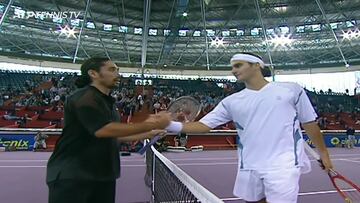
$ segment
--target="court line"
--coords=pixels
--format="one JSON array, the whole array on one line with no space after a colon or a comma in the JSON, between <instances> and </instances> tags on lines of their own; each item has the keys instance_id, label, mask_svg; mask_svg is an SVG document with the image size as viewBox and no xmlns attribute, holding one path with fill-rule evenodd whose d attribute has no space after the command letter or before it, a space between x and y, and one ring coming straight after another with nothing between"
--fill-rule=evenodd
<instances>
[{"instance_id":1,"label":"court line","mask_svg":"<svg viewBox=\"0 0 360 203\"><path fill-rule=\"evenodd\" d=\"M326 191L321 191L305 192L299 193L298 197L299 196L306 196L311 195L328 194L337 193L337 191L335 190L330 190ZM221 198L221 200L226 201L231 201L242 200L242 198L233 197L231 198ZM356 189L344 189L346 190L342 190L348 192L356 191Z\"/></svg>"},{"instance_id":2,"label":"court line","mask_svg":"<svg viewBox=\"0 0 360 203\"><path fill-rule=\"evenodd\" d=\"M208 166L227 165L236 165L238 164L237 160L236 162L218 162L212 163L214 162L196 163L176 163L176 165L181 166ZM26 160L11 160L1 161L0 159L0 162L4 162L4 163L8 162L9 163L21 163L40 162L44 162L46 161L40 160L35 161L33 160L30 161ZM146 164L123 164L120 166L125 167L135 167L146 166ZM347 159L332 159L332 161L343 161L348 160L349 162L353 162L360 163L360 162ZM11 167L19 167L17 166L8 166L4 165L6 166L0 166L0 168ZM317 160L311 160L311 162L315 162ZM25 165L24 167L26 167Z\"/></svg>"},{"instance_id":3,"label":"court line","mask_svg":"<svg viewBox=\"0 0 360 203\"><path fill-rule=\"evenodd\" d=\"M239 163L237 162L220 162L218 163L191 163L175 164L178 166L204 166L227 165L236 165ZM129 165L124 165L124 164L120 166L123 167L135 167L146 166L145 164ZM13 168L19 167L17 168L27 167L25 166L0 166L0 168L8 168L15 167ZM28 166L31 167L36 167L34 166ZM44 167L46 167L47 166L42 166ZM37 166L40 167L42 167L41 166Z\"/></svg>"},{"instance_id":4,"label":"court line","mask_svg":"<svg viewBox=\"0 0 360 203\"><path fill-rule=\"evenodd\" d=\"M0 168L46 168L46 166L0 166Z\"/></svg>"},{"instance_id":5,"label":"court line","mask_svg":"<svg viewBox=\"0 0 360 203\"><path fill-rule=\"evenodd\" d=\"M239 163L237 162L218 162L214 163L210 162L205 162L207 163L176 163L177 166L207 166L230 165L236 165ZM125 167L142 167L147 165L145 164L123 164L120 166ZM25 166L8 166L4 165L6 166L0 166L0 168L4 168L17 167L27 167ZM343 161L346 159L332 159L332 161ZM312 160L310 161L314 162L317 160ZM35 167L33 166L28 166L31 167ZM356 163L358 163L357 160Z\"/></svg>"},{"instance_id":6,"label":"court line","mask_svg":"<svg viewBox=\"0 0 360 203\"><path fill-rule=\"evenodd\" d=\"M172 161L183 161L202 160L238 160L238 158L237 157L233 157L215 158L176 158L172 159L168 157L166 157ZM46 162L49 160L47 159L24 159L12 160L8 160L2 159L0 162ZM144 159L126 159L122 158L121 161L124 162L131 162L144 161ZM349 158L353 159L360 159L360 158L358 158L359 154L349 155L348 153ZM334 160L343 160L339 158L340 159L331 159ZM314 159L310 159L311 161L315 161ZM351 156L354 156L354 158L351 158ZM333 157L332 155L331 157Z\"/></svg>"},{"instance_id":7,"label":"court line","mask_svg":"<svg viewBox=\"0 0 360 203\"><path fill-rule=\"evenodd\" d=\"M30 159L28 160L24 159L20 160L21 159L17 160L0 160L0 162L45 162L49 161L47 159L43 160L36 160ZM142 161L143 163L144 159L129 160L121 159L121 162L138 162Z\"/></svg>"},{"instance_id":8,"label":"court line","mask_svg":"<svg viewBox=\"0 0 360 203\"><path fill-rule=\"evenodd\" d=\"M0 168L45 168L48 166L31 166L20 165L16 166L0 166ZM120 167L141 167L139 166L144 167L147 165L123 165Z\"/></svg>"},{"instance_id":9,"label":"court line","mask_svg":"<svg viewBox=\"0 0 360 203\"><path fill-rule=\"evenodd\" d=\"M196 160L237 160L237 157L230 158L228 157L226 158L188 158L170 159L170 160L175 161L179 161ZM28 159L30 160L24 159L21 159L17 160L0 160L0 162L32 162L30 161L37 162L42 162L49 161L46 159L42 160L38 160L32 159L34 160ZM134 161L144 161L144 159L121 159L121 161L125 161L129 162Z\"/></svg>"},{"instance_id":10,"label":"court line","mask_svg":"<svg viewBox=\"0 0 360 203\"><path fill-rule=\"evenodd\" d=\"M360 161L358 161L347 159L341 159L339 160L350 162L356 163L360 163ZM357 160L357 159L356 158L356 160Z\"/></svg>"}]
</instances>

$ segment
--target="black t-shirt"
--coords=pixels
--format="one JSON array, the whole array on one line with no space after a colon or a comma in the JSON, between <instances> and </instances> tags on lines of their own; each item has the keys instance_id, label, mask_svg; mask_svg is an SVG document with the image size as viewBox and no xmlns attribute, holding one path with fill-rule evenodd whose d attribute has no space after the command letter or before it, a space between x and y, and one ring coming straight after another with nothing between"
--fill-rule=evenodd
<instances>
[{"instance_id":1,"label":"black t-shirt","mask_svg":"<svg viewBox=\"0 0 360 203\"><path fill-rule=\"evenodd\" d=\"M78 90L68 97L65 104L64 123L64 128L60 137L56 144L55 149L48 162L47 169L47 183L59 179L77 179L103 181L114 180L120 176L120 171L119 148L116 138L97 138L94 133L107 124L114 121L121 121L115 105L115 100L110 96L104 94L92 85Z\"/></svg>"}]
</instances>

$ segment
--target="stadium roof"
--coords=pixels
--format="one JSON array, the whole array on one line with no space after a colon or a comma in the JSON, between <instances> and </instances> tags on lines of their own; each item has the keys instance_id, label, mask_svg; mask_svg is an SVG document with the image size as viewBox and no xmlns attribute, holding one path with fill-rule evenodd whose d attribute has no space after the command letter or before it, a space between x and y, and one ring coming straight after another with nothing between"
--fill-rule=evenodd
<instances>
[{"instance_id":1,"label":"stadium roof","mask_svg":"<svg viewBox=\"0 0 360 203\"><path fill-rule=\"evenodd\" d=\"M229 60L232 55L239 52L254 52L265 57L266 62L274 64L275 69L292 69L355 65L360 64L360 0L219 0L82 0L11 0L9 1L0 1L0 16L6 16L0 28L0 55L61 61L74 61L75 54L77 62L92 56L103 55L124 66L169 67L179 69L219 70L229 66ZM6 9L10 1L11 6Z\"/></svg>"}]
</instances>

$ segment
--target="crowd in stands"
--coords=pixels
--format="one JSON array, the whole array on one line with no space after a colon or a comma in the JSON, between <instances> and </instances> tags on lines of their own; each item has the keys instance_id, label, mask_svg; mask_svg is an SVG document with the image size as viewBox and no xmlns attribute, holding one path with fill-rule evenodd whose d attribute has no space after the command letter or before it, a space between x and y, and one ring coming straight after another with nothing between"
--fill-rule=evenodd
<instances>
[{"instance_id":1,"label":"crowd in stands","mask_svg":"<svg viewBox=\"0 0 360 203\"><path fill-rule=\"evenodd\" d=\"M77 77L75 73L49 72L9 71L0 71L0 127L60 128L63 127L63 109L66 96L76 89L74 83ZM130 122L136 112L141 112L145 109L154 113L167 109L168 105L178 97L187 95L193 97L201 102L203 108L202 115L204 115L212 109L226 96L244 88L244 84L235 83L225 80L183 80L151 78L151 84L147 82L143 84L139 83L139 78L135 77L122 78L119 88L112 92L112 96L115 97L117 106L123 122ZM322 91L318 92L306 90L319 116L318 123L322 129L345 129L351 126L356 129L360 129L360 121L358 99L345 93L346 94L333 93L330 89L326 92ZM234 128L229 124L221 127L224 129L229 129Z\"/></svg>"}]
</instances>

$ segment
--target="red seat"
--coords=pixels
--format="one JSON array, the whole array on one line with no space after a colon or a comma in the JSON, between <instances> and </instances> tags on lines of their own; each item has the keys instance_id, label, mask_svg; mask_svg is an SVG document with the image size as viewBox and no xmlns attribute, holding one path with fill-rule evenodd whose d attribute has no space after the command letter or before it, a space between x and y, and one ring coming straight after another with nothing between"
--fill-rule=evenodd
<instances>
[{"instance_id":1,"label":"red seat","mask_svg":"<svg viewBox=\"0 0 360 203\"><path fill-rule=\"evenodd\" d=\"M36 121L31 121L26 123L25 128L46 128L52 126L52 123L48 121L42 121L34 120Z\"/></svg>"},{"instance_id":2,"label":"red seat","mask_svg":"<svg viewBox=\"0 0 360 203\"><path fill-rule=\"evenodd\" d=\"M45 114L39 116L40 119L45 120L62 120L60 119L64 118L64 114L63 112L59 112L49 111L50 112L46 112Z\"/></svg>"},{"instance_id":3,"label":"red seat","mask_svg":"<svg viewBox=\"0 0 360 203\"><path fill-rule=\"evenodd\" d=\"M26 113L28 116L28 117L32 117L36 115L38 113L34 111L21 110L23 111L20 111L16 112L16 116L21 117L25 117Z\"/></svg>"},{"instance_id":4,"label":"red seat","mask_svg":"<svg viewBox=\"0 0 360 203\"><path fill-rule=\"evenodd\" d=\"M49 110L53 107L47 106L30 106L26 108L28 109L26 110L33 111L38 111L45 110Z\"/></svg>"},{"instance_id":5,"label":"red seat","mask_svg":"<svg viewBox=\"0 0 360 203\"><path fill-rule=\"evenodd\" d=\"M344 130L344 127L342 125L338 124L330 124L326 126L326 129L329 130Z\"/></svg>"},{"instance_id":6,"label":"red seat","mask_svg":"<svg viewBox=\"0 0 360 203\"><path fill-rule=\"evenodd\" d=\"M19 126L19 124L16 124L12 125L6 126L3 128L18 128Z\"/></svg>"},{"instance_id":7,"label":"red seat","mask_svg":"<svg viewBox=\"0 0 360 203\"><path fill-rule=\"evenodd\" d=\"M10 126L17 125L17 122L12 120L5 120L2 118L0 118L0 127L5 127Z\"/></svg>"},{"instance_id":8,"label":"red seat","mask_svg":"<svg viewBox=\"0 0 360 203\"><path fill-rule=\"evenodd\" d=\"M7 111L13 110L16 108L12 105L8 105L10 106L1 106L0 109Z\"/></svg>"},{"instance_id":9,"label":"red seat","mask_svg":"<svg viewBox=\"0 0 360 203\"><path fill-rule=\"evenodd\" d=\"M7 113L8 112L4 110L0 110L0 116L6 115Z\"/></svg>"}]
</instances>

